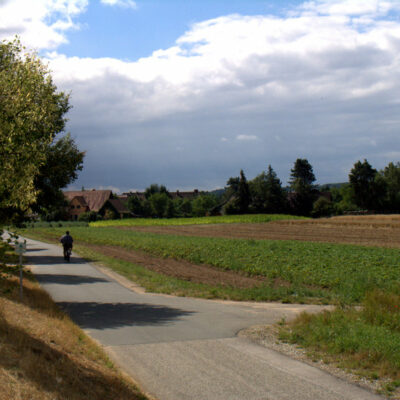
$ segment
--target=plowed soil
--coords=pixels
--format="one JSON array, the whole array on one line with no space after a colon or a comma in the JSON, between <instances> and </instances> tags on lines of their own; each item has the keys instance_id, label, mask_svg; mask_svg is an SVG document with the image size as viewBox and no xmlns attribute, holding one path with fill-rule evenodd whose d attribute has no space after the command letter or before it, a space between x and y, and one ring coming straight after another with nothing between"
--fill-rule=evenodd
<instances>
[{"instance_id":1,"label":"plowed soil","mask_svg":"<svg viewBox=\"0 0 400 400\"><path fill-rule=\"evenodd\" d=\"M239 288L248 288L260 286L265 281L265 277L248 277L232 271L226 271L207 265L198 265L182 260L177 260L169 258L164 259L151 256L143 252L112 246L98 246L85 243L85 246L97 252L107 256L126 261L142 266L150 270L169 276L175 277L183 280L215 286L227 286ZM275 284L281 285L281 282L275 282Z\"/></svg>"},{"instance_id":2,"label":"plowed soil","mask_svg":"<svg viewBox=\"0 0 400 400\"><path fill-rule=\"evenodd\" d=\"M350 244L396 248L400 248L400 216L375 216L339 217L311 220L276 221L267 223L251 224L227 224L172 226L119 227L125 229L143 232L172 235L210 237L258 239L283 240L293 240Z\"/></svg>"}]
</instances>

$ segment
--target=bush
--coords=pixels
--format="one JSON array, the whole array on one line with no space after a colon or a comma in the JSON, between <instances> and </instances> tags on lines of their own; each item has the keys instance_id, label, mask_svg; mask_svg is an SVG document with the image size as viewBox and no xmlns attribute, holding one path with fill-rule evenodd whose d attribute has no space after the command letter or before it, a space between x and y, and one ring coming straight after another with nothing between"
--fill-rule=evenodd
<instances>
[{"instance_id":1,"label":"bush","mask_svg":"<svg viewBox=\"0 0 400 400\"><path fill-rule=\"evenodd\" d=\"M79 215L78 220L78 221L91 222L102 220L102 216L94 211L88 211L90 212L86 212Z\"/></svg>"},{"instance_id":2,"label":"bush","mask_svg":"<svg viewBox=\"0 0 400 400\"><path fill-rule=\"evenodd\" d=\"M318 218L319 217L325 217L333 215L335 211L334 207L331 201L330 201L324 197L319 197L317 201L314 202L312 211L311 213L312 217Z\"/></svg>"}]
</instances>

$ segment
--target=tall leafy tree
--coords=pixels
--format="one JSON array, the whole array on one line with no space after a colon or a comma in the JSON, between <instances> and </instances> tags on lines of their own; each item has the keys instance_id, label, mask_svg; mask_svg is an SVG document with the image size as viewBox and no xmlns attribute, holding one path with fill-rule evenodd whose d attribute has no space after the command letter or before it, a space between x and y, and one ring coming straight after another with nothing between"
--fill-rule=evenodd
<instances>
[{"instance_id":1,"label":"tall leafy tree","mask_svg":"<svg viewBox=\"0 0 400 400\"><path fill-rule=\"evenodd\" d=\"M349 182L353 195L353 199L356 205L362 209L373 210L381 208L386 192L385 183L383 179L379 175L376 169L373 168L365 158L363 162L357 161L354 165L349 175Z\"/></svg>"},{"instance_id":2,"label":"tall leafy tree","mask_svg":"<svg viewBox=\"0 0 400 400\"><path fill-rule=\"evenodd\" d=\"M1 163L0 176L0 209L12 208L22 210L27 209L35 200L39 190L35 185L35 177L39 174L41 166L46 163L46 151L56 135L65 128L65 113L69 110L68 95L62 92L58 92L49 72L36 55L32 53L26 53L18 40L0 43L0 159Z\"/></svg>"},{"instance_id":3,"label":"tall leafy tree","mask_svg":"<svg viewBox=\"0 0 400 400\"><path fill-rule=\"evenodd\" d=\"M292 208L296 214L303 215L309 215L313 207L313 203L317 197L314 183L316 179L311 165L307 159L297 159L294 164L294 167L292 168L289 182L291 190L290 199Z\"/></svg>"},{"instance_id":4,"label":"tall leafy tree","mask_svg":"<svg viewBox=\"0 0 400 400\"><path fill-rule=\"evenodd\" d=\"M46 158L45 162L39 169L34 181L34 185L38 193L36 201L32 208L36 211L42 214L53 212L63 206L65 201L61 189L65 187L77 179L78 175L78 171L82 170L85 153L80 151L71 136L67 134L47 147L45 151Z\"/></svg>"}]
</instances>

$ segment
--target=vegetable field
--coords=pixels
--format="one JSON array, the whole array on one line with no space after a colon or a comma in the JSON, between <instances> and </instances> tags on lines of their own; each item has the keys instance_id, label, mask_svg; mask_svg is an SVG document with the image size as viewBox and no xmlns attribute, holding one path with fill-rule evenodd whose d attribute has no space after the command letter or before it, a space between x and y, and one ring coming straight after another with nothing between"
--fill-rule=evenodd
<instances>
[{"instance_id":1,"label":"vegetable field","mask_svg":"<svg viewBox=\"0 0 400 400\"><path fill-rule=\"evenodd\" d=\"M110 227L97 228L93 227L77 227L72 233L77 243L97 245L98 250L105 246L132 251L139 251L164 260L173 259L184 260L196 265L203 264L243 275L262 278L267 298L263 297L261 287L254 289L252 294L248 294L248 299L266 300L277 297L270 294L276 291L282 294L282 288L292 302L300 295L301 301L308 301L306 297L328 302L338 302L352 303L361 301L366 293L375 287L392 292L400 292L400 277L399 270L400 250L337 244L320 243L303 241L275 240L232 239L170 235L138 232ZM54 238L60 237L64 229L55 228L51 229L40 229L41 234Z\"/></svg>"}]
</instances>

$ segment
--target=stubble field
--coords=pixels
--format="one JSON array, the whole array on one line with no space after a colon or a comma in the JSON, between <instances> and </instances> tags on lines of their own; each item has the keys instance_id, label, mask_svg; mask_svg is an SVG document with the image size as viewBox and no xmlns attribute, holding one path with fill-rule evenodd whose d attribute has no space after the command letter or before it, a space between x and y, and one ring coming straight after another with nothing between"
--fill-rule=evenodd
<instances>
[{"instance_id":1,"label":"stubble field","mask_svg":"<svg viewBox=\"0 0 400 400\"><path fill-rule=\"evenodd\" d=\"M314 242L340 243L393 248L400 248L400 215L381 215L379 216L355 216L312 219L303 219L273 220L268 223L241 223L201 225L203 224L189 225L141 226L117 225L120 229L131 230L139 232L171 235L209 237L275 240L294 240Z\"/></svg>"}]
</instances>

